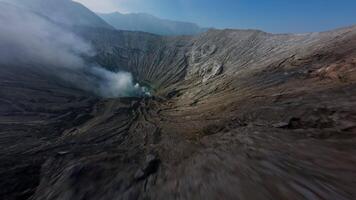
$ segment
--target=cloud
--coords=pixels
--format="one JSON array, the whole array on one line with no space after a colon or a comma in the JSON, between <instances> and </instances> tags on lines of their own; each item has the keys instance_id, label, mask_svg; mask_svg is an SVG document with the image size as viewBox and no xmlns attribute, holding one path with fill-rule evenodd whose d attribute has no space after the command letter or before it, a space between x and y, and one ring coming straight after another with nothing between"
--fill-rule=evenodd
<instances>
[{"instance_id":1,"label":"cloud","mask_svg":"<svg viewBox=\"0 0 356 200\"><path fill-rule=\"evenodd\" d=\"M0 3L0 65L23 66L30 67L43 73L49 75L54 76L63 81L83 90L105 97L134 96L143 94L140 88L136 88L131 74L126 72L111 72L93 63L88 63L82 58L94 56L95 52L91 46L79 37L69 31L62 28L31 12L6 3Z\"/></svg>"}]
</instances>

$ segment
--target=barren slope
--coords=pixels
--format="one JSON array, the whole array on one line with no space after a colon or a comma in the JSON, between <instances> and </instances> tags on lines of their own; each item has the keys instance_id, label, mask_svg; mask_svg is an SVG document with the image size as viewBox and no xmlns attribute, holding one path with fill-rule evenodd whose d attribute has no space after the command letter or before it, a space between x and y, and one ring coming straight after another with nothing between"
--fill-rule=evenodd
<instances>
[{"instance_id":1,"label":"barren slope","mask_svg":"<svg viewBox=\"0 0 356 200\"><path fill-rule=\"evenodd\" d=\"M213 30L195 37L161 37L142 33L83 28L77 28L76 32L93 43L99 53L95 60L111 70L117 67L131 71L140 82L150 85L154 91L154 97L146 98L96 99L87 94L50 81L32 72L17 73L11 68L1 68L0 140L1 144L0 165L1 183L0 198L9 199L21 198L40 199L351 199L355 196L356 158L355 138L356 124L356 88L356 28L352 27L329 32L300 35L275 35L253 30Z\"/></svg>"}]
</instances>

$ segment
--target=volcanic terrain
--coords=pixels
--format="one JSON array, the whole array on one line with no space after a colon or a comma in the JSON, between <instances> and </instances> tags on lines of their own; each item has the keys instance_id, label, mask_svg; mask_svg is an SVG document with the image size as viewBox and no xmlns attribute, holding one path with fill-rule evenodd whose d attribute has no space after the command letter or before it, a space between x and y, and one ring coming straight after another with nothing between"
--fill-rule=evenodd
<instances>
[{"instance_id":1,"label":"volcanic terrain","mask_svg":"<svg viewBox=\"0 0 356 200\"><path fill-rule=\"evenodd\" d=\"M66 27L92 45L97 53L94 57L84 58L110 70L124 70L132 73L136 81L149 87L152 95L144 97L103 98L60 81L44 72L22 65L0 64L0 199L94 199L272 199L328 199L332 200L355 199L356 193L356 27L349 27L322 33L298 34L271 34L256 30L211 30L195 36L166 37L140 32L120 31L110 28L80 25Z\"/></svg>"}]
</instances>

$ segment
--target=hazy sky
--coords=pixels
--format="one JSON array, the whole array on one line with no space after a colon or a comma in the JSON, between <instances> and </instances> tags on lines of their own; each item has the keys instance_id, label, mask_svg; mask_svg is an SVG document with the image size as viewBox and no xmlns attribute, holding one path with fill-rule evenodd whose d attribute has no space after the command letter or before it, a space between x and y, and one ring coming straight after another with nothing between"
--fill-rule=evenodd
<instances>
[{"instance_id":1,"label":"hazy sky","mask_svg":"<svg viewBox=\"0 0 356 200\"><path fill-rule=\"evenodd\" d=\"M97 12L109 12L118 11L127 13L132 12L145 12L163 18L177 20L194 22L205 27L230 28L252 28L261 29L270 32L310 32L321 31L349 25L356 24L356 0L75 0L82 3L91 9Z\"/></svg>"}]
</instances>

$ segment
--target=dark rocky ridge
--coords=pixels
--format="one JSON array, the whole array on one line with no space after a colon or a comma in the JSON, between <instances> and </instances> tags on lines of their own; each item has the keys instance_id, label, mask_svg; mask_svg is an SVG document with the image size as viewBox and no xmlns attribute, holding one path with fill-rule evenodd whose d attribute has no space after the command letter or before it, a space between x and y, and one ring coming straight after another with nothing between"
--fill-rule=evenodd
<instances>
[{"instance_id":1,"label":"dark rocky ridge","mask_svg":"<svg viewBox=\"0 0 356 200\"><path fill-rule=\"evenodd\" d=\"M352 27L329 32L300 35L275 35L253 30L213 30L195 37L161 37L144 33L77 27L75 32L92 43L98 52L95 61L110 69L117 66L132 72L137 79L152 86L155 91L153 98L99 99L83 92L70 88L34 71L16 66L1 66L0 81L0 176L0 199L351 199L355 196L356 158L355 138L356 124L355 107L356 28Z\"/></svg>"}]
</instances>

